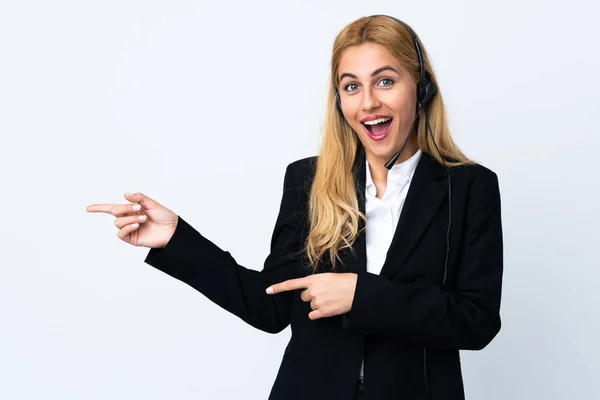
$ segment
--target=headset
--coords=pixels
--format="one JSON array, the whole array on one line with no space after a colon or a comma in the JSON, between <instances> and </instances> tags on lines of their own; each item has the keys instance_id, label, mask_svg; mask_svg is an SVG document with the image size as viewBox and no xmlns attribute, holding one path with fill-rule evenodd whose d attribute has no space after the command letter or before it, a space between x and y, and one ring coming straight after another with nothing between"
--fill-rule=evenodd
<instances>
[{"instance_id":1,"label":"headset","mask_svg":"<svg viewBox=\"0 0 600 400\"><path fill-rule=\"evenodd\" d=\"M429 123L426 106L437 90L435 83L431 80L429 74L425 71L421 49L416 35L408 25L396 18L388 15L373 15L368 18L373 18L379 16L387 17L401 24L408 32L412 37L418 58L419 62L420 72L419 81L416 88L417 106L415 117L402 147L391 159L386 162L385 167L389 170L391 169L405 147L412 131L419 116L419 112L422 108L426 121L427 127L435 148L442 161L445 168L448 181L449 198L448 201L449 209L448 224L446 236L446 253L442 286L446 286L448 260L449 254L449 243L452 212L451 201L452 197L451 190L451 186L450 171L437 145L431 128ZM427 368L427 360L426 347L424 347L424 360L425 384L426 398L429 398ZM344 118L342 110L340 97L337 88L333 84L333 88L336 99L336 107L342 118Z\"/></svg>"}]
</instances>

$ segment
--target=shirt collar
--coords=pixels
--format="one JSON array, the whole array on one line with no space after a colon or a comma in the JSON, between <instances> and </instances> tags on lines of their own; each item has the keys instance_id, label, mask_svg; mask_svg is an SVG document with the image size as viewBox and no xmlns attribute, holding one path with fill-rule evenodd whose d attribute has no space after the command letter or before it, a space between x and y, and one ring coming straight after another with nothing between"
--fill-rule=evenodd
<instances>
[{"instance_id":1,"label":"shirt collar","mask_svg":"<svg viewBox=\"0 0 600 400\"><path fill-rule=\"evenodd\" d=\"M418 149L413 156L403 162L396 164L388 171L387 182L402 183L409 182L412 178L416 169L417 164L421 157L422 150ZM373 187L374 185L370 171L368 160L365 160L366 166L366 188Z\"/></svg>"}]
</instances>

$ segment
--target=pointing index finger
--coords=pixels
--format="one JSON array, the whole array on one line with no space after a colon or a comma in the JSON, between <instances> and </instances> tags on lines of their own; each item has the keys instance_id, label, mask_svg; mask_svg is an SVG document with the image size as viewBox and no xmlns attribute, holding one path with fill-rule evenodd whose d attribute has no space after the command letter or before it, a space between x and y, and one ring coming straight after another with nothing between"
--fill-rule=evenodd
<instances>
[{"instance_id":1,"label":"pointing index finger","mask_svg":"<svg viewBox=\"0 0 600 400\"><path fill-rule=\"evenodd\" d=\"M88 206L87 205L86 211L89 212L97 212L112 213L112 209L114 206L114 204L93 204Z\"/></svg>"},{"instance_id":2,"label":"pointing index finger","mask_svg":"<svg viewBox=\"0 0 600 400\"><path fill-rule=\"evenodd\" d=\"M120 216L128 214L128 213L137 212L141 209L141 205L132 203L130 204L93 204L88 206L86 210L89 212L102 212L114 215L115 216Z\"/></svg>"},{"instance_id":3,"label":"pointing index finger","mask_svg":"<svg viewBox=\"0 0 600 400\"><path fill-rule=\"evenodd\" d=\"M265 291L269 294L274 294L286 291L308 288L310 281L310 277L302 277L304 278L299 278L287 280L283 282L271 286Z\"/></svg>"}]
</instances>

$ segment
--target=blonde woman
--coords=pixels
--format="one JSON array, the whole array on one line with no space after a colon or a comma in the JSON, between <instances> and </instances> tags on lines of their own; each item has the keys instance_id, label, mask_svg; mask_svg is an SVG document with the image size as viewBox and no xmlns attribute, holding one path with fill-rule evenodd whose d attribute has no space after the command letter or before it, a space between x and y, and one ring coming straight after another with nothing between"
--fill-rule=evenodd
<instances>
[{"instance_id":1,"label":"blonde woman","mask_svg":"<svg viewBox=\"0 0 600 400\"><path fill-rule=\"evenodd\" d=\"M480 350L487 346L500 330L500 307L503 264L503 246L498 178L494 172L468 159L453 142L447 124L442 96L425 50L411 27L387 15L358 18L336 36L331 59L331 84L324 137L319 155L291 162L286 169L280 211L272 234L271 249L261 272L240 266L230 253L218 247L187 223L183 218L142 193L124 195L130 204L93 204L87 211L114 214L119 238L131 244L151 248L144 262L194 287L212 301L260 330L276 334L291 324L292 334L269 398L273 400L370 400L405 399L456 400L465 399L459 354L460 349Z\"/></svg>"}]
</instances>

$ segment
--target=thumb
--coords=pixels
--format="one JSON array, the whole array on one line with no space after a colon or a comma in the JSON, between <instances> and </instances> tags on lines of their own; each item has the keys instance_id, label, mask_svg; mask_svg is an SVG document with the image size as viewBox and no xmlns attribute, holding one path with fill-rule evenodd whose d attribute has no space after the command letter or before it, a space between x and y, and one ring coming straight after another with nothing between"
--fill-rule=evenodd
<instances>
[{"instance_id":1,"label":"thumb","mask_svg":"<svg viewBox=\"0 0 600 400\"><path fill-rule=\"evenodd\" d=\"M143 208L150 209L159 206L159 204L154 200L147 196L142 193L136 192L138 193L125 193L125 198L129 201L140 204Z\"/></svg>"}]
</instances>

